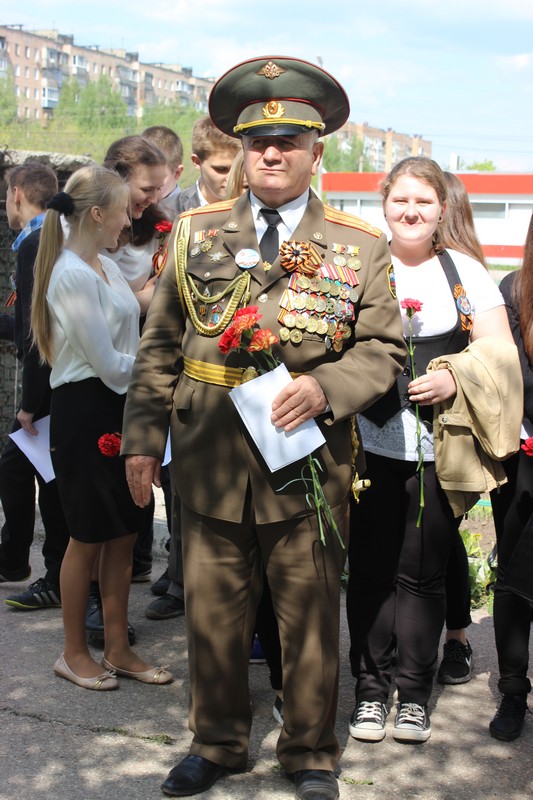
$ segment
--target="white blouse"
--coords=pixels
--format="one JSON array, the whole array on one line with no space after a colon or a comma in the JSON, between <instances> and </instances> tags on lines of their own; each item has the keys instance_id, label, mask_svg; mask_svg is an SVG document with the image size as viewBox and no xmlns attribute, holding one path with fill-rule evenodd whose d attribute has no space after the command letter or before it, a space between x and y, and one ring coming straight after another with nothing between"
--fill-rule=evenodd
<instances>
[{"instance_id":1,"label":"white blouse","mask_svg":"<svg viewBox=\"0 0 533 800\"><path fill-rule=\"evenodd\" d=\"M108 258L100 256L102 267L107 279L108 284L87 264L72 251L64 248L54 266L47 294L47 300L51 317L52 337L54 356L50 381L52 389L66 383L97 377L117 394L124 394L128 386L139 340L139 306L136 298L118 267Z\"/></svg>"},{"instance_id":2,"label":"white blouse","mask_svg":"<svg viewBox=\"0 0 533 800\"><path fill-rule=\"evenodd\" d=\"M423 303L422 309L412 317L413 336L435 336L451 330L457 322L457 308L444 271L436 259L417 267L406 267L393 259L398 302L408 298L418 300ZM375 454L406 461L418 461L416 423L415 412L409 407L405 407L397 413L381 428L360 414L358 418L364 449ZM504 304L503 298L495 282L482 264L466 255L449 249L449 253L456 267L474 316ZM426 461L434 461L433 436L432 430L422 423L421 447ZM404 336L408 337L409 327L405 310L401 309Z\"/></svg>"}]
</instances>

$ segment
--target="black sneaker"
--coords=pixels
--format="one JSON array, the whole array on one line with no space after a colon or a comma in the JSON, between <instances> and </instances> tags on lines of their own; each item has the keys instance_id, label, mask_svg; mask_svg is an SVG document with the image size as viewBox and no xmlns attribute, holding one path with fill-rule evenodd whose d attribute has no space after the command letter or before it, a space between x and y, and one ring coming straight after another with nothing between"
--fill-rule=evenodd
<instances>
[{"instance_id":1,"label":"black sneaker","mask_svg":"<svg viewBox=\"0 0 533 800\"><path fill-rule=\"evenodd\" d=\"M151 581L151 577L152 567L134 569L133 567L131 581L133 583L147 582Z\"/></svg>"},{"instance_id":2,"label":"black sneaker","mask_svg":"<svg viewBox=\"0 0 533 800\"><path fill-rule=\"evenodd\" d=\"M91 582L86 617L86 638L88 643L95 647L103 648L105 644L104 625L103 621L102 602L98 582ZM128 640L131 647L136 642L136 634L134 629L128 621Z\"/></svg>"},{"instance_id":3,"label":"black sneaker","mask_svg":"<svg viewBox=\"0 0 533 800\"><path fill-rule=\"evenodd\" d=\"M169 594L166 594L161 597L158 597L149 604L145 610L145 616L150 619L160 620L178 617L185 613L185 608L183 599L174 596Z\"/></svg>"},{"instance_id":4,"label":"black sneaker","mask_svg":"<svg viewBox=\"0 0 533 800\"><path fill-rule=\"evenodd\" d=\"M468 641L465 645L456 639L452 639L444 643L443 654L443 658L440 664L437 675L437 681L442 684L456 685L470 681L473 667L473 651Z\"/></svg>"},{"instance_id":5,"label":"black sneaker","mask_svg":"<svg viewBox=\"0 0 533 800\"><path fill-rule=\"evenodd\" d=\"M20 582L27 580L31 574L31 568L28 564L27 566L13 570L8 569L4 567L0 567L0 583L7 582L5 583Z\"/></svg>"},{"instance_id":6,"label":"black sneaker","mask_svg":"<svg viewBox=\"0 0 533 800\"><path fill-rule=\"evenodd\" d=\"M403 742L414 743L421 743L427 741L431 734L430 719L427 707L416 703L400 703L393 729L393 736L395 740Z\"/></svg>"},{"instance_id":7,"label":"black sneaker","mask_svg":"<svg viewBox=\"0 0 533 800\"><path fill-rule=\"evenodd\" d=\"M59 587L53 584L43 577L28 586L26 591L18 595L11 595L4 600L6 604L18 610L35 610L49 608L61 608L60 590Z\"/></svg>"},{"instance_id":8,"label":"black sneaker","mask_svg":"<svg viewBox=\"0 0 533 800\"><path fill-rule=\"evenodd\" d=\"M366 741L381 741L385 736L385 725L387 713L386 706L382 703L378 701L371 702L367 701L360 701L356 705L351 717L349 725L349 731L351 736L356 739Z\"/></svg>"},{"instance_id":9,"label":"black sneaker","mask_svg":"<svg viewBox=\"0 0 533 800\"><path fill-rule=\"evenodd\" d=\"M500 704L496 713L489 725L489 730L492 737L504 741L512 741L520 736L527 708L526 693L517 695L503 694Z\"/></svg>"},{"instance_id":10,"label":"black sneaker","mask_svg":"<svg viewBox=\"0 0 533 800\"><path fill-rule=\"evenodd\" d=\"M162 575L154 582L150 588L150 590L154 595L158 596L162 596L167 594L170 584L170 579L168 573L168 569L166 569Z\"/></svg>"}]
</instances>

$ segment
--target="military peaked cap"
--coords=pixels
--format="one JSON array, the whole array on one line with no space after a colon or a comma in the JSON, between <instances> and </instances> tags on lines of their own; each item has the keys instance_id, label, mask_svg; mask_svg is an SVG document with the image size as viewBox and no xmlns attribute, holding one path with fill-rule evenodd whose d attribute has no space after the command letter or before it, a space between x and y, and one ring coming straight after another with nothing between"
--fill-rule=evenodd
<instances>
[{"instance_id":1,"label":"military peaked cap","mask_svg":"<svg viewBox=\"0 0 533 800\"><path fill-rule=\"evenodd\" d=\"M246 135L292 135L316 129L320 134L328 134L340 128L347 120L349 113L349 101L343 88L337 80L323 69L313 64L299 59L283 56L266 56L248 60L237 65L224 74L214 85L209 97L209 113L214 124L225 133L235 137Z\"/></svg>"}]
</instances>

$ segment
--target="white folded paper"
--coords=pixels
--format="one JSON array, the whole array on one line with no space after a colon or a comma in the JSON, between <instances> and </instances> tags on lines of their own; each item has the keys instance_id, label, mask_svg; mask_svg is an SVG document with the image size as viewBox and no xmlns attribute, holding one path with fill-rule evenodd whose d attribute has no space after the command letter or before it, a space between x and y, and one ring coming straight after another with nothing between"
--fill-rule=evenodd
<instances>
[{"instance_id":1,"label":"white folded paper","mask_svg":"<svg viewBox=\"0 0 533 800\"><path fill-rule=\"evenodd\" d=\"M55 477L50 454L50 443L49 439L50 427L50 415L33 422L33 426L39 432L36 436L28 433L22 428L15 432L9 434L10 437L26 456L41 476L46 483L52 481Z\"/></svg>"},{"instance_id":2,"label":"white folded paper","mask_svg":"<svg viewBox=\"0 0 533 800\"><path fill-rule=\"evenodd\" d=\"M271 422L272 402L282 389L290 383L292 379L286 367L282 364L274 370L233 388L230 392L230 396L250 434L270 470L274 472L307 456L323 444L325 440L314 419L304 422L296 429L288 433L278 428Z\"/></svg>"}]
</instances>

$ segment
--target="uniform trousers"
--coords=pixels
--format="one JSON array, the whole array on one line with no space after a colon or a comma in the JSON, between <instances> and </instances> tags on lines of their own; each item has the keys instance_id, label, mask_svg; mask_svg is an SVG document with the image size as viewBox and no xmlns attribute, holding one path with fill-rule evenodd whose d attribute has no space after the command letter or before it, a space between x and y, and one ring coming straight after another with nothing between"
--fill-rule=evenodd
<instances>
[{"instance_id":1,"label":"uniform trousers","mask_svg":"<svg viewBox=\"0 0 533 800\"><path fill-rule=\"evenodd\" d=\"M350 657L353 676L357 678L356 701L387 701L393 673L393 660L396 665L395 679L400 703L412 702L425 705L430 698L437 661L439 641L446 613L445 575L450 551L460 520L455 518L436 477L434 463L426 462L424 466L425 505L421 527L416 527L419 505L419 482L415 463L388 458L367 453L367 476L372 485L361 497L359 505L353 505L350 516L349 579L347 610L351 641Z\"/></svg>"},{"instance_id":2,"label":"uniform trousers","mask_svg":"<svg viewBox=\"0 0 533 800\"><path fill-rule=\"evenodd\" d=\"M531 622L531 604L529 599L511 590L506 584L510 565L517 546L523 543L522 536L533 537L533 458L521 450L503 463L509 482L492 492L491 496L497 540L498 560L498 570L494 593L494 625L500 677L498 687L502 693L523 694L531 691L531 683L527 676L529 661L529 645ZM524 559L524 548L521 546L519 569L533 575L533 562L530 556Z\"/></svg>"},{"instance_id":3,"label":"uniform trousers","mask_svg":"<svg viewBox=\"0 0 533 800\"><path fill-rule=\"evenodd\" d=\"M58 587L61 563L69 540L69 531L59 497L56 480L45 483L30 461L10 438L0 456L0 497L4 513L5 521L1 532L0 563L7 568L14 570L28 566L30 549L34 536L35 519L36 479L39 487L38 501L45 534L42 550L46 571L46 579ZM19 422L15 420L12 433L21 428Z\"/></svg>"},{"instance_id":4,"label":"uniform trousers","mask_svg":"<svg viewBox=\"0 0 533 800\"><path fill-rule=\"evenodd\" d=\"M250 643L262 588L262 563L267 574L281 639L285 722L278 740L277 757L288 774L303 769L334 770L340 751L334 729L338 688L340 577L345 555L333 532L328 532L326 547L320 543L315 515L277 523L256 525L251 500L247 504L242 523L232 523L200 515L182 504L185 581L185 596L191 694L189 725L194 735L190 752L231 768L243 768L247 762L251 715L248 680ZM346 507L332 508L339 530L343 530Z\"/></svg>"}]
</instances>

